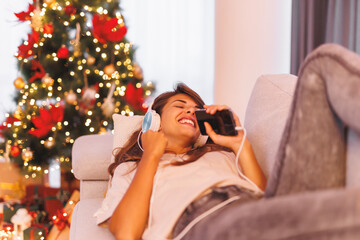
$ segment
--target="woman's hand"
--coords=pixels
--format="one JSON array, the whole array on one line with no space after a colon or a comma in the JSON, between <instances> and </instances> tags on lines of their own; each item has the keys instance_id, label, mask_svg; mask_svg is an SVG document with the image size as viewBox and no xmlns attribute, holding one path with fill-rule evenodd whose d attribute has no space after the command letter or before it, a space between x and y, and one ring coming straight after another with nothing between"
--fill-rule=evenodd
<instances>
[{"instance_id":1,"label":"woman's hand","mask_svg":"<svg viewBox=\"0 0 360 240\"><path fill-rule=\"evenodd\" d=\"M205 122L204 124L206 129L206 131L209 136L213 141L216 145L217 144L230 148L236 154L240 146L244 136L243 131L240 130L236 136L226 136L218 134L216 134L209 123ZM224 110L225 109L229 109L229 107L225 105L204 105L204 109L205 108L207 113L213 115L218 111ZM233 116L235 121L236 126L241 126L240 120L239 119L237 115L233 112Z\"/></svg>"},{"instance_id":2,"label":"woman's hand","mask_svg":"<svg viewBox=\"0 0 360 240\"><path fill-rule=\"evenodd\" d=\"M151 130L148 130L148 131L142 134L141 139L142 146L144 150L144 154L149 154L158 158L159 158L164 154L168 141L167 139L161 130L155 132Z\"/></svg>"}]
</instances>

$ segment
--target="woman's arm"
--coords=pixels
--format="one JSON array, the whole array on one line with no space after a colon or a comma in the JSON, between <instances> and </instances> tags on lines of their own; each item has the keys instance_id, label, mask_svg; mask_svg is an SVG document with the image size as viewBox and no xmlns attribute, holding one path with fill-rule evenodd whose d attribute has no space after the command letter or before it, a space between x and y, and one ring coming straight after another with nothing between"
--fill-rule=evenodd
<instances>
[{"instance_id":1,"label":"woman's arm","mask_svg":"<svg viewBox=\"0 0 360 240\"><path fill-rule=\"evenodd\" d=\"M237 136L225 136L217 134L212 129L210 124L205 123L207 133L212 140L217 144L230 148L236 154L237 154L244 136L246 138L238 160L241 167L243 173L247 177L258 186L261 190L265 190L266 184L266 179L264 174L256 159L254 152L250 143L244 134L244 132L240 130ZM207 109L207 113L214 114L217 110L218 112L229 107L222 105L213 105L209 106L205 105L204 107ZM240 120L237 115L233 112L235 122L237 126L241 126Z\"/></svg>"},{"instance_id":2,"label":"woman's arm","mask_svg":"<svg viewBox=\"0 0 360 240\"><path fill-rule=\"evenodd\" d=\"M117 239L140 239L146 227L148 218L149 210L154 178L157 170L159 159L163 154L168 141L161 132L156 132L148 131L142 135L142 143L144 151L143 155L138 165L133 179L127 191L115 210L109 222L109 228L116 238Z\"/></svg>"}]
</instances>

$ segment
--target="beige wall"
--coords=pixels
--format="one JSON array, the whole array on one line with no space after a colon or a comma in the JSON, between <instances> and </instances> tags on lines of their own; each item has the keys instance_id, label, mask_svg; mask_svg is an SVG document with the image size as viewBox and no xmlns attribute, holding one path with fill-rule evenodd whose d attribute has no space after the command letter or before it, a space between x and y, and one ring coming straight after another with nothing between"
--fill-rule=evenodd
<instances>
[{"instance_id":1,"label":"beige wall","mask_svg":"<svg viewBox=\"0 0 360 240\"><path fill-rule=\"evenodd\" d=\"M239 116L243 123L247 103L256 80L261 74L282 73L290 73L290 37L291 15L291 0L216 0L215 11L215 72L214 95L214 102L218 104L225 104L231 107Z\"/></svg>"}]
</instances>

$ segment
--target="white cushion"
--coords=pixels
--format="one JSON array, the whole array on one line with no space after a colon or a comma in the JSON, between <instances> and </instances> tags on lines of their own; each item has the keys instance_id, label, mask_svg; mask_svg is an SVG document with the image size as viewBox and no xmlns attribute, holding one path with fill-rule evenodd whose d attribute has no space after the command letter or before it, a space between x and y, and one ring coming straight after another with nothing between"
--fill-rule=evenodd
<instances>
[{"instance_id":1,"label":"white cushion","mask_svg":"<svg viewBox=\"0 0 360 240\"><path fill-rule=\"evenodd\" d=\"M135 131L141 128L142 122L144 118L144 116L134 115L136 116L126 116L118 114L113 114L112 119L113 117L114 127L114 132L113 149L113 153L114 153L115 153L114 149L124 146L134 131ZM111 159L111 162L115 161L114 160L114 154L113 154Z\"/></svg>"},{"instance_id":2,"label":"white cushion","mask_svg":"<svg viewBox=\"0 0 360 240\"><path fill-rule=\"evenodd\" d=\"M274 163L283 132L289 113L297 80L296 76L288 74L279 74L277 75L264 75L259 77L255 85L247 106L245 117L244 125L247 131L247 136L254 150L257 159L267 178Z\"/></svg>"}]
</instances>

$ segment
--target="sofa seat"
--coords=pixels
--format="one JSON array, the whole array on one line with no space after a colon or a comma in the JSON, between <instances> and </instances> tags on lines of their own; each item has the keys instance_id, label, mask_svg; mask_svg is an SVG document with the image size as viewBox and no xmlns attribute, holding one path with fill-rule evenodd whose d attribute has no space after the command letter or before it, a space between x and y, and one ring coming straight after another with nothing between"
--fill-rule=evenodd
<instances>
[{"instance_id":1,"label":"sofa seat","mask_svg":"<svg viewBox=\"0 0 360 240\"><path fill-rule=\"evenodd\" d=\"M93 215L101 205L103 198L91 198L89 199L84 199L75 206L72 219L72 225L76 225L78 227L72 229L70 235L70 239L82 240L101 239L115 239L114 237L106 227L100 227L96 225L96 219Z\"/></svg>"}]
</instances>

